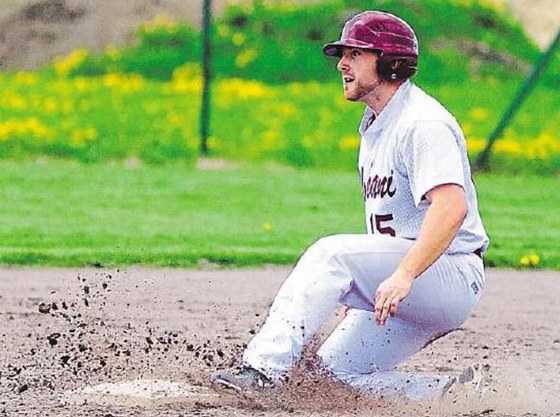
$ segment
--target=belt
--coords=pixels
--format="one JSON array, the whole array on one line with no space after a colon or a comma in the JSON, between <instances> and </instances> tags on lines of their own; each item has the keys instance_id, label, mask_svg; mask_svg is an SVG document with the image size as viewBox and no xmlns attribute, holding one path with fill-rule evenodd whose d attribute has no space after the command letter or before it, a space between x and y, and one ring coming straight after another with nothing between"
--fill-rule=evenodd
<instances>
[{"instance_id":1,"label":"belt","mask_svg":"<svg viewBox=\"0 0 560 417\"><path fill-rule=\"evenodd\" d=\"M472 252L480 258L482 259L482 248L479 248Z\"/></svg>"}]
</instances>

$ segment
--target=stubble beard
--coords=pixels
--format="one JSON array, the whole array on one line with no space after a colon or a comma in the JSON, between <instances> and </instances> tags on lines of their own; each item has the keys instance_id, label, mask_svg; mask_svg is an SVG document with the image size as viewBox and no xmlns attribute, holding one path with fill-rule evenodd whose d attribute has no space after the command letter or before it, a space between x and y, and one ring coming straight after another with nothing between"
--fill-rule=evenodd
<instances>
[{"instance_id":1,"label":"stubble beard","mask_svg":"<svg viewBox=\"0 0 560 417\"><path fill-rule=\"evenodd\" d=\"M355 79L353 88L344 90L346 100L354 102L359 101L363 101L364 97L365 97L371 93L373 93L380 87L383 82L380 78L374 81L366 84Z\"/></svg>"}]
</instances>

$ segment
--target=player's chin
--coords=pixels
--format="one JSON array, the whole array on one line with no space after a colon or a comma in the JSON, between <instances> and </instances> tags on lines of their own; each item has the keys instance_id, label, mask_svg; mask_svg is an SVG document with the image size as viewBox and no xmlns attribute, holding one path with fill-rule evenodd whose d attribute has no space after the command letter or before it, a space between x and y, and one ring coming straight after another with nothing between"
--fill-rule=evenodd
<instances>
[{"instance_id":1,"label":"player's chin","mask_svg":"<svg viewBox=\"0 0 560 417\"><path fill-rule=\"evenodd\" d=\"M344 92L345 99L349 101L359 101L360 97L353 91L351 91L347 89L345 89Z\"/></svg>"}]
</instances>

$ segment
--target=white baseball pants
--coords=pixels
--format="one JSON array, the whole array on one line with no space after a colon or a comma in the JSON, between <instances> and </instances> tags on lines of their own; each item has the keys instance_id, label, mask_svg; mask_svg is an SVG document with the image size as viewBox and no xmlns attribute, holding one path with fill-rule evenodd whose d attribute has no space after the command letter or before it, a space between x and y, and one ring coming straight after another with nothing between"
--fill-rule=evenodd
<instances>
[{"instance_id":1,"label":"white baseball pants","mask_svg":"<svg viewBox=\"0 0 560 417\"><path fill-rule=\"evenodd\" d=\"M244 353L243 362L276 380L286 376L300 357L303 349L334 311L339 303L349 306L351 310L320 348L317 354L322 358L323 364L337 378L359 389L382 395L400 394L412 399L427 399L438 394L450 377L406 373L393 370L396 366L434 340L457 328L469 317L481 294L485 279L482 260L475 254L444 254L416 280L408 297L401 302L396 317L390 318L385 326L376 326L374 319L374 298L378 285L394 272L414 241L394 237L367 235L333 235L319 240L306 251L281 287L260 330L250 342Z\"/></svg>"}]
</instances>

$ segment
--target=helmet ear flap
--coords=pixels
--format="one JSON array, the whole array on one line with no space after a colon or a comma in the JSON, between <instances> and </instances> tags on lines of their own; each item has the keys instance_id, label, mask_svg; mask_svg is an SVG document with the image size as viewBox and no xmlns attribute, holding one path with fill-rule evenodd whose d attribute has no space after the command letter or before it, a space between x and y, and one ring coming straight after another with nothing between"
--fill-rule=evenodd
<instances>
[{"instance_id":1,"label":"helmet ear flap","mask_svg":"<svg viewBox=\"0 0 560 417\"><path fill-rule=\"evenodd\" d=\"M392 68L391 62L386 56L382 55L377 59L377 72L380 77L385 80L390 81L396 81L396 75Z\"/></svg>"},{"instance_id":2,"label":"helmet ear flap","mask_svg":"<svg viewBox=\"0 0 560 417\"><path fill-rule=\"evenodd\" d=\"M415 74L417 69L415 62L411 62L410 57L404 57L392 56L381 54L377 61L377 71L379 76L386 80L391 82L403 80Z\"/></svg>"}]
</instances>

